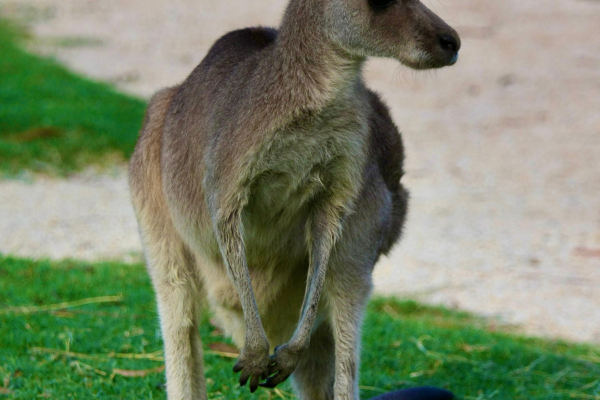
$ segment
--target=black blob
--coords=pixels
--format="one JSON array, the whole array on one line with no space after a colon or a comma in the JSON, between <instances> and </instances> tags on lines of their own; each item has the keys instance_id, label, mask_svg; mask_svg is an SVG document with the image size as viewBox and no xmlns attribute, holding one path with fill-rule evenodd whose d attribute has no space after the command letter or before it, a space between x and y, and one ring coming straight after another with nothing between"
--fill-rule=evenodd
<instances>
[{"instance_id":1,"label":"black blob","mask_svg":"<svg viewBox=\"0 0 600 400\"><path fill-rule=\"evenodd\" d=\"M370 6L376 9L383 9L389 6L395 2L397 0L369 0L369 4L372 5Z\"/></svg>"},{"instance_id":2,"label":"black blob","mask_svg":"<svg viewBox=\"0 0 600 400\"><path fill-rule=\"evenodd\" d=\"M431 387L423 387L419 388L415 388L396 391L384 394L371 399L372 400L450 400L454 399L454 395L450 392L445 390Z\"/></svg>"}]
</instances>

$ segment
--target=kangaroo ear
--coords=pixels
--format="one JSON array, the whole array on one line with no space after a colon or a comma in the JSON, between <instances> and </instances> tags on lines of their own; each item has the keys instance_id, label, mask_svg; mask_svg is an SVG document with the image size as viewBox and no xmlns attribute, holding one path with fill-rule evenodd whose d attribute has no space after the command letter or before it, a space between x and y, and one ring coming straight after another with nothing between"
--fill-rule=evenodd
<instances>
[{"instance_id":1,"label":"kangaroo ear","mask_svg":"<svg viewBox=\"0 0 600 400\"><path fill-rule=\"evenodd\" d=\"M371 7L378 9L382 9L387 7L389 6L397 0L369 0L369 5L370 3Z\"/></svg>"},{"instance_id":2,"label":"kangaroo ear","mask_svg":"<svg viewBox=\"0 0 600 400\"><path fill-rule=\"evenodd\" d=\"M422 387L420 388L415 388L404 390L395 391L378 396L370 400L450 400L454 399L454 395L450 392L445 390L431 387Z\"/></svg>"}]
</instances>

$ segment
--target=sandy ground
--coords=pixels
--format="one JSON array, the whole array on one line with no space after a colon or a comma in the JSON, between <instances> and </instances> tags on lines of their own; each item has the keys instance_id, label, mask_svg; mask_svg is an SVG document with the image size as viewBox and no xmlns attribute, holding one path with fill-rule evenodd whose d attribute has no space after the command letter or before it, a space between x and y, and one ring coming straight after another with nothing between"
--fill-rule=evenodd
<instances>
[{"instance_id":1,"label":"sandy ground","mask_svg":"<svg viewBox=\"0 0 600 400\"><path fill-rule=\"evenodd\" d=\"M405 237L391 257L381 261L375 272L376 290L381 293L392 293L502 318L506 323L519 324L525 333L600 343L600 35L600 2L596 0L509 0L486 2L480 0L424 1L459 30L464 44L457 66L432 73L414 73L391 61L370 61L365 75L368 83L385 97L402 129L408 157L405 183L413 195ZM115 84L120 89L146 97L159 88L180 82L203 57L211 43L228 30L251 25L276 25L284 5L284 0L178 0L174 1L136 0L1 0L0 13L27 23L37 36L35 51L53 55L75 70ZM124 170L108 175L83 174L68 181L48 180L0 182L0 252L36 257L100 259L135 259L140 250L135 221L129 204Z\"/></svg>"}]
</instances>

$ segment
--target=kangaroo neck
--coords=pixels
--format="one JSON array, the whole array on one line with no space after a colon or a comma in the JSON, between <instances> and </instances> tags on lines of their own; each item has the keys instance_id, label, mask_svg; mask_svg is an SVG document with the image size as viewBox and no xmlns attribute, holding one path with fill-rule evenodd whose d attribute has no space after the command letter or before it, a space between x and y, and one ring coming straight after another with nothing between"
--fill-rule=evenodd
<instances>
[{"instance_id":1,"label":"kangaroo neck","mask_svg":"<svg viewBox=\"0 0 600 400\"><path fill-rule=\"evenodd\" d=\"M308 109L320 109L336 98L340 93L349 89L361 76L364 58L351 55L333 42L325 28L325 2L321 0L292 0L286 11L272 55L275 75L280 85L291 93L299 106Z\"/></svg>"}]
</instances>

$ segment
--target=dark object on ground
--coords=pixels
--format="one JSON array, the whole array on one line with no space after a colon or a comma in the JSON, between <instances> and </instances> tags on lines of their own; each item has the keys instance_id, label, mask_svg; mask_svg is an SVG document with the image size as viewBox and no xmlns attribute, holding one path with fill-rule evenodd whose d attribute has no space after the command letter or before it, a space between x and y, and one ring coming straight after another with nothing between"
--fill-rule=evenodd
<instances>
[{"instance_id":1,"label":"dark object on ground","mask_svg":"<svg viewBox=\"0 0 600 400\"><path fill-rule=\"evenodd\" d=\"M419 388L415 388L396 391L384 394L371 399L372 400L450 400L454 399L454 395L450 392L446 390L430 387L423 387Z\"/></svg>"}]
</instances>

